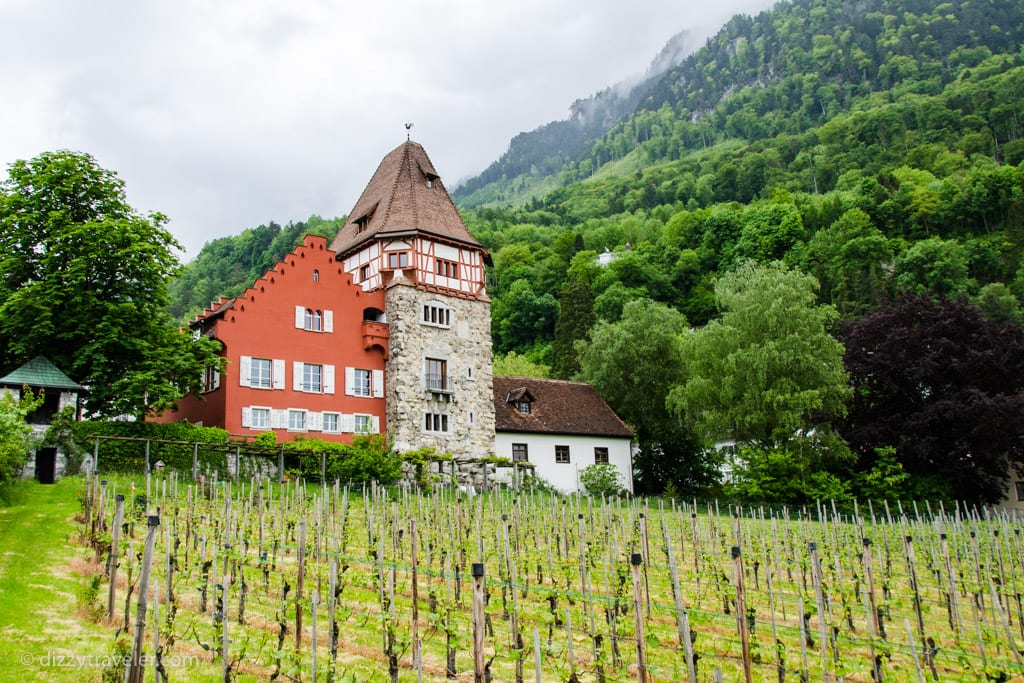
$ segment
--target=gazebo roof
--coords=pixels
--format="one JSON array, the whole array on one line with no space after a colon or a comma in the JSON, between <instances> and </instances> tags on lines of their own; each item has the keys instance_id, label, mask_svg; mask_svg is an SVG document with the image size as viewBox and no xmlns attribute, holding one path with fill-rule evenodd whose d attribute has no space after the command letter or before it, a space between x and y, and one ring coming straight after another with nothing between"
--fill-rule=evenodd
<instances>
[{"instance_id":1,"label":"gazebo roof","mask_svg":"<svg viewBox=\"0 0 1024 683\"><path fill-rule=\"evenodd\" d=\"M0 386L24 386L66 390L85 391L84 387L74 382L46 358L40 355L34 358L12 372L0 378Z\"/></svg>"}]
</instances>

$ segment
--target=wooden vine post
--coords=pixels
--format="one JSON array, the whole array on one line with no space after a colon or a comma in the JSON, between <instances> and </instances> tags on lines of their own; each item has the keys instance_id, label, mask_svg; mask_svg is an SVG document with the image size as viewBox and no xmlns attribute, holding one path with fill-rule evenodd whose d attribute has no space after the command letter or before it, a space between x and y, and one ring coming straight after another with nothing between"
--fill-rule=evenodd
<instances>
[{"instance_id":1,"label":"wooden vine post","mask_svg":"<svg viewBox=\"0 0 1024 683\"><path fill-rule=\"evenodd\" d=\"M645 646L643 606L643 595L641 579L641 566L643 559L641 553L632 553L630 561L632 574L634 604L633 609L635 620L635 631L637 654L637 683L648 683Z\"/></svg>"},{"instance_id":2,"label":"wooden vine post","mask_svg":"<svg viewBox=\"0 0 1024 683\"><path fill-rule=\"evenodd\" d=\"M411 636L413 652L413 664L417 671L422 671L422 654L421 649L422 645L419 637L418 628L419 615L418 610L419 605L418 582L418 542L415 517L410 520L411 570L411 597L412 603Z\"/></svg>"},{"instance_id":3,"label":"wooden vine post","mask_svg":"<svg viewBox=\"0 0 1024 683\"><path fill-rule=\"evenodd\" d=\"M747 617L741 552L739 546L733 546L731 552L734 564L734 570L736 586L736 610L740 633L744 675L746 683L752 683L752 673L749 634L747 623Z\"/></svg>"},{"instance_id":4,"label":"wooden vine post","mask_svg":"<svg viewBox=\"0 0 1024 683\"><path fill-rule=\"evenodd\" d=\"M303 606L302 602L305 568L306 521L304 516L299 519L299 527L297 551L297 571L295 605L295 643L296 657L301 652L302 638L302 618Z\"/></svg>"},{"instance_id":5,"label":"wooden vine post","mask_svg":"<svg viewBox=\"0 0 1024 683\"><path fill-rule=\"evenodd\" d=\"M484 683L485 679L484 648L485 627L484 618L484 563L473 563L471 568L473 581L473 601L472 605L473 631L474 677L474 683Z\"/></svg>"},{"instance_id":6,"label":"wooden vine post","mask_svg":"<svg viewBox=\"0 0 1024 683\"><path fill-rule=\"evenodd\" d=\"M130 659L130 663L127 681L131 683L142 683L144 669L142 653L147 605L146 605L153 553L157 528L159 524L159 516L150 514L147 518L147 532L139 582L139 593L133 642Z\"/></svg>"},{"instance_id":7,"label":"wooden vine post","mask_svg":"<svg viewBox=\"0 0 1024 683\"><path fill-rule=\"evenodd\" d=\"M882 681L881 661L876 654L874 640L877 635L876 620L880 620L881 616L878 612L875 603L874 586L872 570L871 540L864 536L862 540L863 548L863 567L867 586L865 597L866 606L867 628L870 655L872 660L872 668L874 681Z\"/></svg>"},{"instance_id":8,"label":"wooden vine post","mask_svg":"<svg viewBox=\"0 0 1024 683\"><path fill-rule=\"evenodd\" d=\"M119 549L121 530L124 514L124 494L116 494L116 499L115 515L113 524L111 545L108 558L107 572L109 584L108 593L107 614L108 620L113 620L115 606L117 569L119 565Z\"/></svg>"},{"instance_id":9,"label":"wooden vine post","mask_svg":"<svg viewBox=\"0 0 1024 683\"><path fill-rule=\"evenodd\" d=\"M818 614L819 642L823 679L827 681L832 680L831 673L828 668L826 610L823 594L821 567L817 549L817 543L812 541L808 545L811 564L812 579L814 587Z\"/></svg>"},{"instance_id":10,"label":"wooden vine post","mask_svg":"<svg viewBox=\"0 0 1024 683\"><path fill-rule=\"evenodd\" d=\"M962 633L961 619L957 593L956 580L952 565L948 542L947 534L943 532L940 535L940 541L944 562L948 587L947 591L951 627L954 632L955 642L959 645L961 641Z\"/></svg>"}]
</instances>

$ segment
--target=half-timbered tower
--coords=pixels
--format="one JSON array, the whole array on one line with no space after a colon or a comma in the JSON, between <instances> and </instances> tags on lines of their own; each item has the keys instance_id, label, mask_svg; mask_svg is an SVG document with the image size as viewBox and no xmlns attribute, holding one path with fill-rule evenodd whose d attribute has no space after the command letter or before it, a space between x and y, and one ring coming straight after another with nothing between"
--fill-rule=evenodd
<instances>
[{"instance_id":1,"label":"half-timbered tower","mask_svg":"<svg viewBox=\"0 0 1024 683\"><path fill-rule=\"evenodd\" d=\"M385 291L384 315L389 329L389 354L386 367L386 421L397 451L430 446L459 457L483 457L493 453L495 436L491 362L490 303L485 286L485 264L490 258L481 244L470 234L423 147L408 140L384 158L332 244L344 271L367 292Z\"/></svg>"}]
</instances>

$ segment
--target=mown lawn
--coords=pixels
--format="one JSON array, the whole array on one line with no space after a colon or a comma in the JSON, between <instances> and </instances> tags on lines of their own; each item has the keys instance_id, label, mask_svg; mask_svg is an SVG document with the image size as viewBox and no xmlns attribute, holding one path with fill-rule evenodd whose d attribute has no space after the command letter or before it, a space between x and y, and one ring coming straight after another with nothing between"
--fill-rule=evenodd
<instances>
[{"instance_id":1,"label":"mown lawn","mask_svg":"<svg viewBox=\"0 0 1024 683\"><path fill-rule=\"evenodd\" d=\"M81 530L74 517L82 512L77 493L84 488L81 478L63 479L55 485L41 485L34 481L20 482L12 493L12 504L0 509L0 631L5 653L0 659L0 681L100 681L111 641L108 628L88 618L88 587L97 570L93 551L79 543L75 537Z\"/></svg>"},{"instance_id":2,"label":"mown lawn","mask_svg":"<svg viewBox=\"0 0 1024 683\"><path fill-rule=\"evenodd\" d=\"M118 665L126 655L113 649L118 640L130 646L131 633L118 633L123 618L124 590L118 590L116 622L104 619L108 585L102 576L104 568L96 563L95 552L85 539L84 507L80 500L86 487L83 477L61 479L56 485L42 485L34 481L18 482L6 507L0 507L0 643L0 683L9 681L84 682L120 680ZM190 657L187 664L170 664L170 677L180 680L221 681L220 665ZM154 681L153 666L146 666L145 681ZM126 491L131 481L116 481ZM146 638L151 639L153 634L147 627ZM151 642L147 654L151 657Z\"/></svg>"}]
</instances>

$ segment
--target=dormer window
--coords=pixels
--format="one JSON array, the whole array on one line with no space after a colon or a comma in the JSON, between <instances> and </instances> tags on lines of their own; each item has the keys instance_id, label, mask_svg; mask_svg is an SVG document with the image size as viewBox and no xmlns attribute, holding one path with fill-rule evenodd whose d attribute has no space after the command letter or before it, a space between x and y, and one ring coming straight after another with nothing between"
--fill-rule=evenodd
<instances>
[{"instance_id":1,"label":"dormer window","mask_svg":"<svg viewBox=\"0 0 1024 683\"><path fill-rule=\"evenodd\" d=\"M509 393L506 399L506 403L514 408L518 412L523 415L530 415L532 412L532 403L535 399L524 386Z\"/></svg>"},{"instance_id":2,"label":"dormer window","mask_svg":"<svg viewBox=\"0 0 1024 683\"><path fill-rule=\"evenodd\" d=\"M353 220L354 226L355 224L357 234L361 234L367 229L369 221L377 207L377 203L374 203L369 209Z\"/></svg>"}]
</instances>

